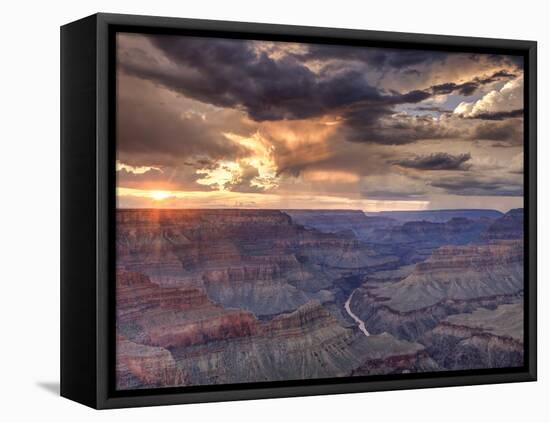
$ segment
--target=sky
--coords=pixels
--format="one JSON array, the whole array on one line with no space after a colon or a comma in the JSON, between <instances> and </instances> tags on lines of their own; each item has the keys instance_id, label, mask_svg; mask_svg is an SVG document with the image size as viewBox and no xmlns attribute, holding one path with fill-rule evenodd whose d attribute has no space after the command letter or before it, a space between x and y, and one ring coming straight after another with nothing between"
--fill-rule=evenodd
<instances>
[{"instance_id":1,"label":"sky","mask_svg":"<svg viewBox=\"0 0 550 423\"><path fill-rule=\"evenodd\" d=\"M162 208L242 208L403 210L466 208L489 208L504 211L523 205L523 66L522 57L482 54L178 36L119 33L117 37L117 208L157 207Z\"/></svg>"}]
</instances>

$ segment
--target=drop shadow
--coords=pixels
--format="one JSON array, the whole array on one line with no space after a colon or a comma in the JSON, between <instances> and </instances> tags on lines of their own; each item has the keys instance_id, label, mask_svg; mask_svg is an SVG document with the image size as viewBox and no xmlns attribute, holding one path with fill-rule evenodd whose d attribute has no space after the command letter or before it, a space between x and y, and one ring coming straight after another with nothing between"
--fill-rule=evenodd
<instances>
[{"instance_id":1,"label":"drop shadow","mask_svg":"<svg viewBox=\"0 0 550 423\"><path fill-rule=\"evenodd\" d=\"M46 391L53 395L58 396L60 395L60 383L56 381L52 382L37 382L36 385Z\"/></svg>"}]
</instances>

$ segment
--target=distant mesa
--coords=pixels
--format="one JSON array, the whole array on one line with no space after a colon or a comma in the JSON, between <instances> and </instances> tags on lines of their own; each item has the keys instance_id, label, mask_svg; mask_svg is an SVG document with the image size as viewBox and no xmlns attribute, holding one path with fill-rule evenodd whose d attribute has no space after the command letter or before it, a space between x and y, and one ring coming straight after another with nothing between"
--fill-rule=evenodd
<instances>
[{"instance_id":1,"label":"distant mesa","mask_svg":"<svg viewBox=\"0 0 550 423\"><path fill-rule=\"evenodd\" d=\"M445 222L453 218L460 218L479 219L483 218L494 219L504 216L502 212L496 210L486 209L444 209L442 210L431 210L409 211L393 211L371 212L365 212L366 216L377 217L387 217L401 222L416 221L426 221L440 223Z\"/></svg>"},{"instance_id":2,"label":"distant mesa","mask_svg":"<svg viewBox=\"0 0 550 423\"><path fill-rule=\"evenodd\" d=\"M522 207L517 209L513 209L492 223L487 230L482 236L484 240L501 240L522 239L523 237L524 215Z\"/></svg>"}]
</instances>

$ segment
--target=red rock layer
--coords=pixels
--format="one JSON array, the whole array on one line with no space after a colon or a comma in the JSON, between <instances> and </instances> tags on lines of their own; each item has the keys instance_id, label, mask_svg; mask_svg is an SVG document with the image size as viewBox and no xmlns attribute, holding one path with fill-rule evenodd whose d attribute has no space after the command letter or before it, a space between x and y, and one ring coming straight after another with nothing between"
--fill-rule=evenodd
<instances>
[{"instance_id":1,"label":"red rock layer","mask_svg":"<svg viewBox=\"0 0 550 423\"><path fill-rule=\"evenodd\" d=\"M444 246L435 250L430 258L424 262L417 264L414 273L419 274L436 270L444 269L449 271L465 269L478 269L485 266L491 266L506 265L523 262L524 255L523 240L512 240L510 241L500 241L490 244L458 246Z\"/></svg>"},{"instance_id":2,"label":"red rock layer","mask_svg":"<svg viewBox=\"0 0 550 423\"><path fill-rule=\"evenodd\" d=\"M135 326L140 327L136 339L146 344L168 348L178 346L190 346L220 340L250 336L258 332L259 323L253 314L239 310L227 310L211 302L203 291L193 288L186 289L172 288L163 288L151 282L148 277L137 273L117 272L117 323L121 329L131 333Z\"/></svg>"},{"instance_id":3,"label":"red rock layer","mask_svg":"<svg viewBox=\"0 0 550 423\"><path fill-rule=\"evenodd\" d=\"M116 354L117 360L116 364L117 382L117 388L121 389L165 387L186 385L187 381L182 370L178 368L172 355L168 350L158 347L154 347L133 343L121 335L117 336Z\"/></svg>"}]
</instances>

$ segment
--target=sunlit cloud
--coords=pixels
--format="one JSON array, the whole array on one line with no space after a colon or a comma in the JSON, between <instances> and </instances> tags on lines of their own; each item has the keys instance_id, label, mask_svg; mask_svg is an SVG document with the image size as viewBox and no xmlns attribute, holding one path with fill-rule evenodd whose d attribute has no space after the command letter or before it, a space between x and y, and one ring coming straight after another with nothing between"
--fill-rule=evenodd
<instances>
[{"instance_id":1,"label":"sunlit cloud","mask_svg":"<svg viewBox=\"0 0 550 423\"><path fill-rule=\"evenodd\" d=\"M227 160L222 160L211 162L207 162L208 166L203 167L196 170L197 175L202 177L196 181L199 184L209 186L211 189L219 191L248 191L252 189L267 190L277 187L277 167L273 158L273 153L274 147L257 132L249 136L243 136L229 132L222 135L231 142L236 143L246 148L250 153L249 155L233 161Z\"/></svg>"},{"instance_id":2,"label":"sunlit cloud","mask_svg":"<svg viewBox=\"0 0 550 423\"><path fill-rule=\"evenodd\" d=\"M125 170L128 172L135 174L143 174L147 172L152 170L156 170L162 172L160 168L152 166L133 166L126 164L122 163L121 161L117 160L116 163L116 171Z\"/></svg>"},{"instance_id":3,"label":"sunlit cloud","mask_svg":"<svg viewBox=\"0 0 550 423\"><path fill-rule=\"evenodd\" d=\"M312 170L310 171L305 171L303 174L303 178L305 181L322 182L333 182L350 183L354 183L359 182L360 178L357 174L351 172L341 171L322 171Z\"/></svg>"},{"instance_id":4,"label":"sunlit cloud","mask_svg":"<svg viewBox=\"0 0 550 423\"><path fill-rule=\"evenodd\" d=\"M520 207L522 201L523 143L523 66L520 58L509 56L333 46L265 41L224 40L186 37L179 39L126 34L118 36L117 110L117 179L119 207L341 208L369 210L417 209L439 207Z\"/></svg>"},{"instance_id":5,"label":"sunlit cloud","mask_svg":"<svg viewBox=\"0 0 550 423\"><path fill-rule=\"evenodd\" d=\"M233 161L220 160L222 161L216 162L215 168L207 168L199 169L195 172L202 177L196 181L199 184L208 186L219 191L225 191L226 184L239 177L240 167L238 163Z\"/></svg>"},{"instance_id":6,"label":"sunlit cloud","mask_svg":"<svg viewBox=\"0 0 550 423\"><path fill-rule=\"evenodd\" d=\"M497 113L517 111L522 111L523 107L523 76L522 76L508 82L499 90L495 90L491 91L475 102L462 102L454 109L454 114L469 117L488 116Z\"/></svg>"},{"instance_id":7,"label":"sunlit cloud","mask_svg":"<svg viewBox=\"0 0 550 423\"><path fill-rule=\"evenodd\" d=\"M257 131L253 135L246 137L231 133L224 133L224 136L230 140L239 144L251 151L251 155L240 160L240 162L257 169L258 175L251 179L250 184L265 190L271 189L277 187L277 166L274 159L274 153L275 147Z\"/></svg>"}]
</instances>

